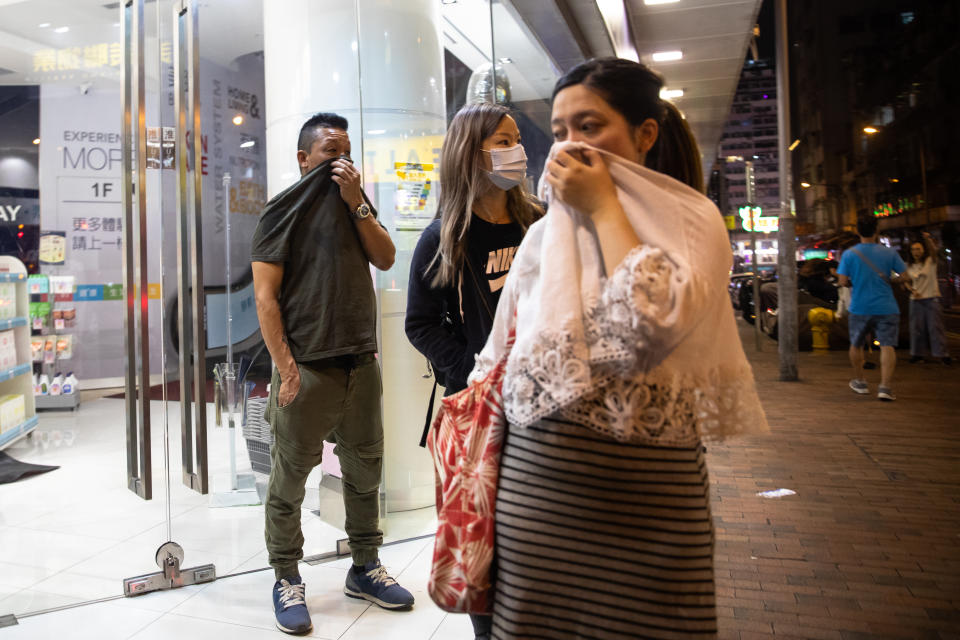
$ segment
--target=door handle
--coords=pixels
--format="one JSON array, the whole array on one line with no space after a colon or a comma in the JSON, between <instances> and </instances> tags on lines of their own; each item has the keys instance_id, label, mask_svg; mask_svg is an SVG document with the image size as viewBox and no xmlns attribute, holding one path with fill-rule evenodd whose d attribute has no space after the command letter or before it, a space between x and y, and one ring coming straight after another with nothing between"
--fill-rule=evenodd
<instances>
[{"instance_id":1,"label":"door handle","mask_svg":"<svg viewBox=\"0 0 960 640\"><path fill-rule=\"evenodd\" d=\"M123 34L122 100L123 104L122 195L124 221L122 263L125 307L123 316L125 355L125 386L128 488L145 500L152 500L152 472L150 407L147 232L146 189L146 123L144 51L144 0L125 0L121 6L121 22Z\"/></svg>"},{"instance_id":2,"label":"door handle","mask_svg":"<svg viewBox=\"0 0 960 640\"><path fill-rule=\"evenodd\" d=\"M183 483L203 495L209 492L206 412L206 367L205 362L206 314L203 287L202 238L202 147L201 116L198 87L199 69L198 36L198 8L196 0L178 0L173 7L174 49L174 87L177 135L176 151L177 183L177 264L178 268L179 360L181 400L181 426Z\"/></svg>"}]
</instances>

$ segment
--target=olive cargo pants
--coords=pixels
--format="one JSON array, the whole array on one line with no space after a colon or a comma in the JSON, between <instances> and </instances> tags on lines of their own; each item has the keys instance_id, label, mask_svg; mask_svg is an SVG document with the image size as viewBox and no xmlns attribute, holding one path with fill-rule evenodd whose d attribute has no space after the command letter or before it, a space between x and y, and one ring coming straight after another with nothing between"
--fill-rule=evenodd
<instances>
[{"instance_id":1,"label":"olive cargo pants","mask_svg":"<svg viewBox=\"0 0 960 640\"><path fill-rule=\"evenodd\" d=\"M361 565L376 559L383 535L379 528L379 489L382 471L383 433L381 411L381 381L379 365L372 353L332 358L306 365L298 364L301 380L300 389L292 401L283 407L276 406L280 384L279 374L274 370L267 412L274 440L271 452L272 465L265 508L265 536L269 559L277 577L299 576L298 563L303 557L304 539L301 528L301 510L308 474L321 463L324 439L333 442L341 465L347 533L354 563Z\"/></svg>"}]
</instances>

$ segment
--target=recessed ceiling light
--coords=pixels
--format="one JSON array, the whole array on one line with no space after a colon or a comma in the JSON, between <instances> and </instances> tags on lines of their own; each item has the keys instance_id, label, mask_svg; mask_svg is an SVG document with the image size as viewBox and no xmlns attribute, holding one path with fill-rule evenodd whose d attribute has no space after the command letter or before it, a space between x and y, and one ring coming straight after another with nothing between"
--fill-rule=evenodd
<instances>
[{"instance_id":1,"label":"recessed ceiling light","mask_svg":"<svg viewBox=\"0 0 960 640\"><path fill-rule=\"evenodd\" d=\"M59 27L55 29L54 28L54 32L59 34L68 32L70 30L69 27L65 26L63 27Z\"/></svg>"},{"instance_id":2,"label":"recessed ceiling light","mask_svg":"<svg viewBox=\"0 0 960 640\"><path fill-rule=\"evenodd\" d=\"M47 28L51 26L51 23L47 22L46 22L38 25L39 28Z\"/></svg>"},{"instance_id":3,"label":"recessed ceiling light","mask_svg":"<svg viewBox=\"0 0 960 640\"><path fill-rule=\"evenodd\" d=\"M675 51L665 51L653 53L652 58L654 62L664 62L680 60L684 57L682 51L677 50Z\"/></svg>"},{"instance_id":4,"label":"recessed ceiling light","mask_svg":"<svg viewBox=\"0 0 960 640\"><path fill-rule=\"evenodd\" d=\"M670 100L670 99L682 97L684 95L684 91L681 89L661 89L660 94L659 93L661 99Z\"/></svg>"},{"instance_id":5,"label":"recessed ceiling light","mask_svg":"<svg viewBox=\"0 0 960 640\"><path fill-rule=\"evenodd\" d=\"M234 116L232 120L233 124L237 125L237 126L241 125L244 121L243 115L239 115L239 114Z\"/></svg>"},{"instance_id":6,"label":"recessed ceiling light","mask_svg":"<svg viewBox=\"0 0 960 640\"><path fill-rule=\"evenodd\" d=\"M248 148L252 147L256 144L254 140L248 140L244 142L243 142L239 145L241 149L242 148Z\"/></svg>"},{"instance_id":7,"label":"recessed ceiling light","mask_svg":"<svg viewBox=\"0 0 960 640\"><path fill-rule=\"evenodd\" d=\"M39 138L36 138L31 142L35 145L39 145L40 141L40 139Z\"/></svg>"},{"instance_id":8,"label":"recessed ceiling light","mask_svg":"<svg viewBox=\"0 0 960 640\"><path fill-rule=\"evenodd\" d=\"M375 129L373 130L368 130L367 133L369 135L380 135L386 133L386 129Z\"/></svg>"},{"instance_id":9,"label":"recessed ceiling light","mask_svg":"<svg viewBox=\"0 0 960 640\"><path fill-rule=\"evenodd\" d=\"M649 6L654 5L669 4L679 2L679 0L644 0L644 4Z\"/></svg>"},{"instance_id":10,"label":"recessed ceiling light","mask_svg":"<svg viewBox=\"0 0 960 640\"><path fill-rule=\"evenodd\" d=\"M508 57L501 57L500 59L499 57L499 62L503 64L509 64L513 62L512 58Z\"/></svg>"}]
</instances>

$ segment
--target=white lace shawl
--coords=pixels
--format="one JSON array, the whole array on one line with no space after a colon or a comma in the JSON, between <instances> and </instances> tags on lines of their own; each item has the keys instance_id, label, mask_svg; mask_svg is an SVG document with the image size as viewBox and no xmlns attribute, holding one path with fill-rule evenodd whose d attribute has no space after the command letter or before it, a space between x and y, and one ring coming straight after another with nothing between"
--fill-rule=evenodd
<instances>
[{"instance_id":1,"label":"white lace shawl","mask_svg":"<svg viewBox=\"0 0 960 640\"><path fill-rule=\"evenodd\" d=\"M505 414L511 423L523 428L548 415L571 419L617 439L667 446L685 446L737 434L762 433L769 429L756 393L752 373L741 346L726 288L732 256L722 216L707 198L682 183L604 152L624 210L641 241L608 278L602 274L602 261L590 221L540 190L549 205L547 215L531 227L518 250L499 302L493 329L469 379L478 379L507 354L507 335L515 327L517 341L509 352L503 387Z\"/></svg>"}]
</instances>

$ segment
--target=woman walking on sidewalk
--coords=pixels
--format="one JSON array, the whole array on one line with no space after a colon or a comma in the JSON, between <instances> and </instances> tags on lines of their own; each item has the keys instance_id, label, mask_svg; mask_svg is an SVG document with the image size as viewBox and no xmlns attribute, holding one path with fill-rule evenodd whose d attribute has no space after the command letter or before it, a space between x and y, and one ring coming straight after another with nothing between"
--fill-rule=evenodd
<instances>
[{"instance_id":1,"label":"woman walking on sidewalk","mask_svg":"<svg viewBox=\"0 0 960 640\"><path fill-rule=\"evenodd\" d=\"M502 455L495 515L497 570L493 611L493 638L580 638L713 637L716 632L712 525L702 441L768 430L741 344L725 286L733 258L722 219L709 199L681 182L643 166L665 123L660 78L644 65L611 57L577 65L558 81L553 94L552 123L555 143L540 188L549 205L547 217L532 226L519 249L500 302L491 336L470 378L479 381L506 356L502 401L509 426Z\"/></svg>"},{"instance_id":2,"label":"woman walking on sidewalk","mask_svg":"<svg viewBox=\"0 0 960 640\"><path fill-rule=\"evenodd\" d=\"M908 272L912 279L910 306L910 363L923 361L926 355L931 355L949 366L952 361L948 353L940 300L940 293L937 278L937 246L928 232L923 232L923 242L915 242L911 244Z\"/></svg>"}]
</instances>

